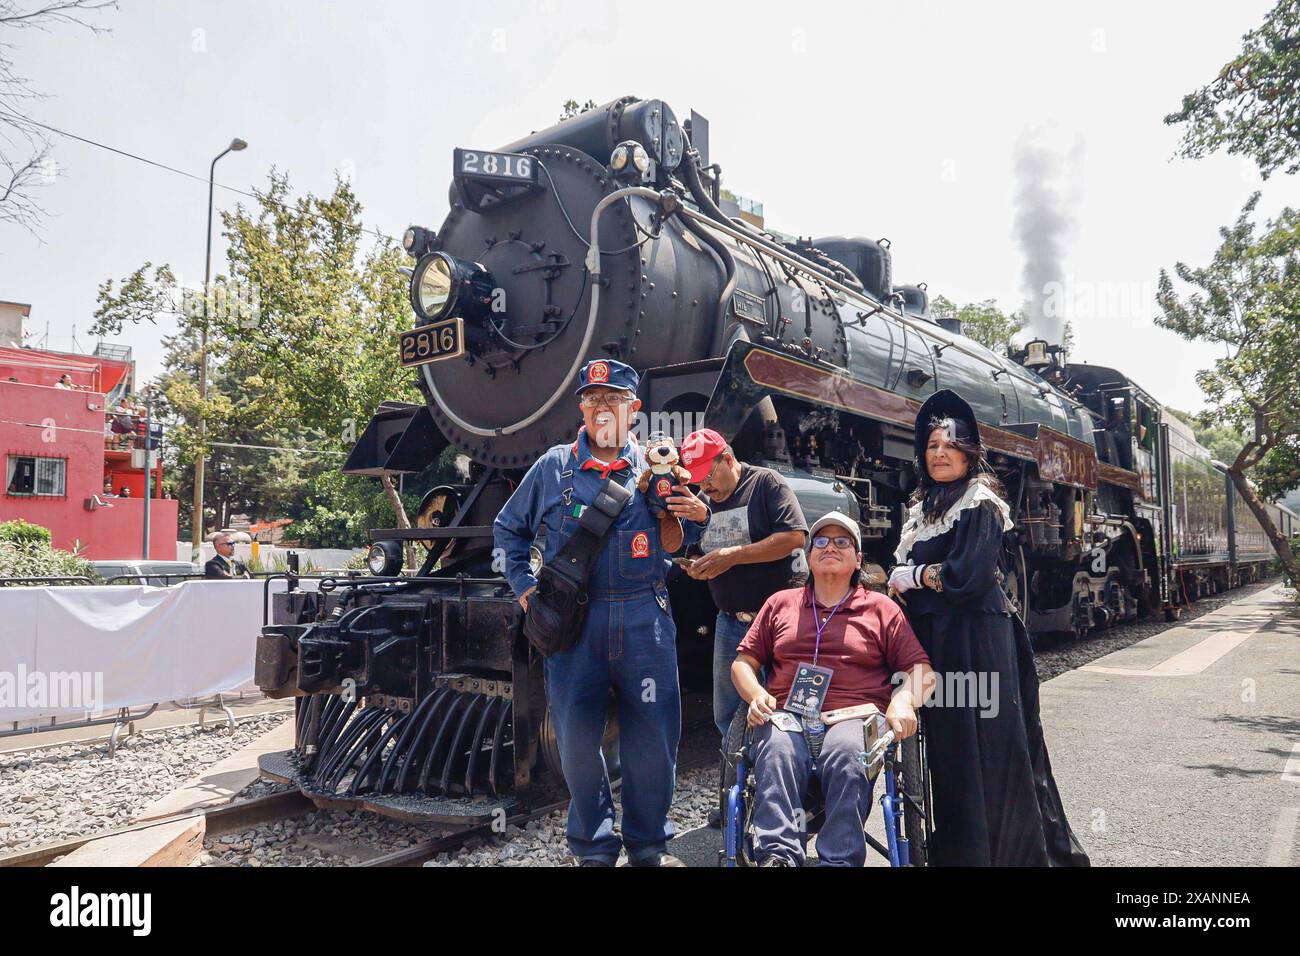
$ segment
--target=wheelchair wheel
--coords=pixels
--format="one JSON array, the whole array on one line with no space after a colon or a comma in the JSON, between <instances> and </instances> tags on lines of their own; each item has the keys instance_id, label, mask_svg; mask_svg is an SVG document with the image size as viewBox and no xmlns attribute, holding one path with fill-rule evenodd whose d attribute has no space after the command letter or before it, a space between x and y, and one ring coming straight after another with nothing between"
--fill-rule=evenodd
<instances>
[{"instance_id":1,"label":"wheelchair wheel","mask_svg":"<svg viewBox=\"0 0 1300 956\"><path fill-rule=\"evenodd\" d=\"M743 747L747 722L748 706L742 702L735 713L729 726L720 757L719 810L724 830L727 825L727 794L736 783L738 755ZM752 850L746 837L752 813L752 800L746 799L737 842L736 863L738 867L753 867Z\"/></svg>"},{"instance_id":2,"label":"wheelchair wheel","mask_svg":"<svg viewBox=\"0 0 1300 956\"><path fill-rule=\"evenodd\" d=\"M927 776L925 771L922 735L918 733L903 741L899 748L901 758L903 790L902 795L904 832L910 848L910 865L918 867L928 866L928 838L931 807Z\"/></svg>"}]
</instances>

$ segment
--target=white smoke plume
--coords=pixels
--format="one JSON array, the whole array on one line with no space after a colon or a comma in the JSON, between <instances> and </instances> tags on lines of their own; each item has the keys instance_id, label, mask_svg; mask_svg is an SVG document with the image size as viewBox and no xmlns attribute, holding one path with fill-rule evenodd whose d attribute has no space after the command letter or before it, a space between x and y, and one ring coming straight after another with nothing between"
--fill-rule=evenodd
<instances>
[{"instance_id":1,"label":"white smoke plume","mask_svg":"<svg viewBox=\"0 0 1300 956\"><path fill-rule=\"evenodd\" d=\"M1081 196L1083 140L1077 136L1072 144L1062 142L1060 135L1049 126L1027 126L1015 144L1014 166L1016 178L1013 233L1024 257L1022 284L1029 332L1053 344L1062 342L1065 318L1061 306L1063 299L1059 292L1065 280L1065 259L1068 241L1075 223L1071 210L1078 207Z\"/></svg>"}]
</instances>

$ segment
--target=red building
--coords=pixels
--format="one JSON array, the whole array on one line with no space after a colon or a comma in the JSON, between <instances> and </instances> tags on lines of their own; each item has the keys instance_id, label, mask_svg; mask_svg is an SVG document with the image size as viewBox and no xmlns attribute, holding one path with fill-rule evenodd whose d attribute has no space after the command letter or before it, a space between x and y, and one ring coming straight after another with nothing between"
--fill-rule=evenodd
<instances>
[{"instance_id":1,"label":"red building","mask_svg":"<svg viewBox=\"0 0 1300 956\"><path fill-rule=\"evenodd\" d=\"M145 446L143 410L136 416L132 400L135 368L128 348L101 345L93 356L8 346L0 343L0 460L4 467L4 488L0 498L0 522L18 518L51 529L54 547L70 550L78 546L89 559L138 559L143 557ZM155 453L149 514L151 560L175 560L179 502L161 497L163 475L160 457Z\"/></svg>"}]
</instances>

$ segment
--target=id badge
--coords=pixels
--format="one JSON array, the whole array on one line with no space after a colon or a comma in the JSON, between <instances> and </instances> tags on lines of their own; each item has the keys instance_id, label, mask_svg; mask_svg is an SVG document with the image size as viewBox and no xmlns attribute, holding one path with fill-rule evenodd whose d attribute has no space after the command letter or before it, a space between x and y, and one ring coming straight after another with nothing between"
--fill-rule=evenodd
<instances>
[{"instance_id":1,"label":"id badge","mask_svg":"<svg viewBox=\"0 0 1300 956\"><path fill-rule=\"evenodd\" d=\"M784 710L778 710L772 714L771 719L772 724L778 729L790 733L801 733L803 728L797 716Z\"/></svg>"},{"instance_id":2,"label":"id badge","mask_svg":"<svg viewBox=\"0 0 1300 956\"><path fill-rule=\"evenodd\" d=\"M808 663L799 663L797 668L793 682L784 708L805 717L820 718L833 673L832 669Z\"/></svg>"}]
</instances>

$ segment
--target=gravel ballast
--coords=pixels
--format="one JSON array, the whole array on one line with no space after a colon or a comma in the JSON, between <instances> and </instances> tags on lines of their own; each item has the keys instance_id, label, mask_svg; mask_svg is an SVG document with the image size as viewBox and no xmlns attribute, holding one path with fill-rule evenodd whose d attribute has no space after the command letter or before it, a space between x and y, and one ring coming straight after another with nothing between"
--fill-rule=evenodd
<instances>
[{"instance_id":1,"label":"gravel ballast","mask_svg":"<svg viewBox=\"0 0 1300 956\"><path fill-rule=\"evenodd\" d=\"M292 715L280 713L241 718L232 734L224 722L210 723L201 731L196 724L177 728L150 730L121 739L115 755L109 756L107 743L73 743L49 748L0 754L0 853L8 853L125 826L135 813L179 787L206 768L270 730Z\"/></svg>"}]
</instances>

